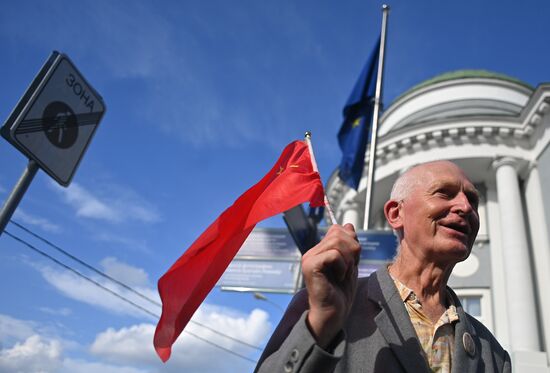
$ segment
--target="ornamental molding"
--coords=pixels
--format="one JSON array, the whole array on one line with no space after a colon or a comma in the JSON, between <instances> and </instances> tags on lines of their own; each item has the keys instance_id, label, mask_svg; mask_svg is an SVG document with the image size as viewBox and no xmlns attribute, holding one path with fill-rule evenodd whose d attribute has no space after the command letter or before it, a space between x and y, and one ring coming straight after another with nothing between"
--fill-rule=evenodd
<instances>
[{"instance_id":1,"label":"ornamental molding","mask_svg":"<svg viewBox=\"0 0 550 373\"><path fill-rule=\"evenodd\" d=\"M449 157L442 153L444 159L459 159L474 155L480 157L509 156L532 160L534 149L546 146L550 139L544 134L543 117L550 112L550 86L546 86L544 94L532 95L536 102L530 101L519 117L511 117L507 116L497 117L490 116L465 118L454 118L443 121L425 123L408 128L406 127L389 133L378 140L379 144L377 148L377 168L402 158L432 150L451 153L454 157ZM377 181L380 175L376 175ZM473 147L475 151L471 153Z\"/></svg>"},{"instance_id":2,"label":"ornamental molding","mask_svg":"<svg viewBox=\"0 0 550 373\"><path fill-rule=\"evenodd\" d=\"M514 170L514 171L518 172L521 165L520 164L518 160L518 159L506 156L504 157L499 157L493 161L491 165L494 170L498 170L500 167L507 166L511 166Z\"/></svg>"}]
</instances>

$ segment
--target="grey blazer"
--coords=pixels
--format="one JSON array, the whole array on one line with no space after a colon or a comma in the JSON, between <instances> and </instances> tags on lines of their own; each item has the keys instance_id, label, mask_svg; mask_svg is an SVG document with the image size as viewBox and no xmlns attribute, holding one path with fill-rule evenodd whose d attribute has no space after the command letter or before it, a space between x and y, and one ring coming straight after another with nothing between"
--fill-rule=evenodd
<instances>
[{"instance_id":1,"label":"grey blazer","mask_svg":"<svg viewBox=\"0 0 550 373\"><path fill-rule=\"evenodd\" d=\"M359 279L356 297L343 331L336 337L329 353L317 345L306 324L308 304L307 294L304 289L295 296L261 356L255 371L259 373L292 372L312 373L333 372L345 373L360 372L409 372L413 373L432 372L429 368L411 321L394 284L385 267L368 277ZM465 313L456 295L451 289L460 319L455 325L455 342L452 369L452 373L511 372L510 357L486 327L474 318Z\"/></svg>"}]
</instances>

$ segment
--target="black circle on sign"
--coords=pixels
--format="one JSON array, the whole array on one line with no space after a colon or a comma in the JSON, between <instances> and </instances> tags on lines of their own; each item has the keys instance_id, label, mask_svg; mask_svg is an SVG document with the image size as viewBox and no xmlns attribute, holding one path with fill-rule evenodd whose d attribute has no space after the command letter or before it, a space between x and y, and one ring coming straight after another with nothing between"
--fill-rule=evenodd
<instances>
[{"instance_id":1,"label":"black circle on sign","mask_svg":"<svg viewBox=\"0 0 550 373\"><path fill-rule=\"evenodd\" d=\"M43 131L50 142L55 146L59 148L66 149L72 146L76 141L78 137L78 125L76 116L70 107L63 102L55 101L47 105L43 112L42 121L43 119Z\"/></svg>"}]
</instances>

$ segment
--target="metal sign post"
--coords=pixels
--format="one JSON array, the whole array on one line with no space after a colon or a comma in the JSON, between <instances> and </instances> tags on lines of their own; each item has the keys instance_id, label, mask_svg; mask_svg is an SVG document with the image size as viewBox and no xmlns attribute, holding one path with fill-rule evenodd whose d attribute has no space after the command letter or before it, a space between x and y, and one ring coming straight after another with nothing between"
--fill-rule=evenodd
<instances>
[{"instance_id":1,"label":"metal sign post","mask_svg":"<svg viewBox=\"0 0 550 373\"><path fill-rule=\"evenodd\" d=\"M13 190L0 211L0 235L2 234L6 226L22 198L28 187L32 181L37 172L39 167L35 161L30 160L27 166Z\"/></svg>"},{"instance_id":2,"label":"metal sign post","mask_svg":"<svg viewBox=\"0 0 550 373\"><path fill-rule=\"evenodd\" d=\"M0 212L0 234L1 234L39 168L41 168L61 185L65 187L69 185L84 154L106 109L102 98L90 85L66 55L54 51L32 82L0 130L1 135L30 159L28 165Z\"/></svg>"}]
</instances>

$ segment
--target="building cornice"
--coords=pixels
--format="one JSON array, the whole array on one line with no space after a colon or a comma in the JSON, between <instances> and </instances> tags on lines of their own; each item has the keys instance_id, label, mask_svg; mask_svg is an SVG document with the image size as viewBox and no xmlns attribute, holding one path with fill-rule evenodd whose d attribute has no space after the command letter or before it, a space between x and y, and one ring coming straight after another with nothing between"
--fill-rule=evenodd
<instances>
[{"instance_id":1,"label":"building cornice","mask_svg":"<svg viewBox=\"0 0 550 373\"><path fill-rule=\"evenodd\" d=\"M543 122L543 116L550 111L550 85L540 85L522 111L519 117L501 116L486 116L459 118L454 118L407 127L391 132L380 138L377 150L377 166L381 166L404 156L408 156L423 150L454 148L465 146L472 146L479 148L478 155L494 156L495 152L509 154L500 154L524 158L532 158L524 154L540 146L546 146L549 139L544 136L537 130ZM468 157L467 153L457 158Z\"/></svg>"}]
</instances>

